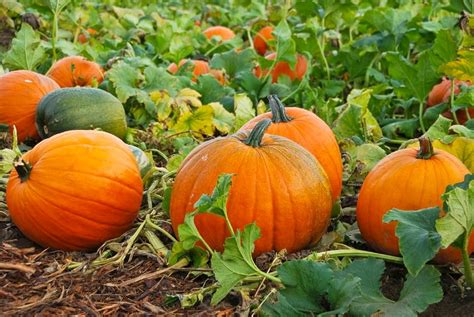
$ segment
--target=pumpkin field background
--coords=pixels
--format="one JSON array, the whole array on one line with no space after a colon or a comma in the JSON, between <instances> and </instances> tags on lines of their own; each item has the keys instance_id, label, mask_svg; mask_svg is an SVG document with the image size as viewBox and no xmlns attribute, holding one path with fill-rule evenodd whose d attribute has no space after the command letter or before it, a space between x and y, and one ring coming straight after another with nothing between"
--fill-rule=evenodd
<instances>
[{"instance_id":1,"label":"pumpkin field background","mask_svg":"<svg viewBox=\"0 0 474 317\"><path fill-rule=\"evenodd\" d=\"M118 148L126 145L138 161L144 192L138 216L128 231L90 251L63 251L39 246L27 238L12 221L7 205L6 188L12 168L26 151L37 149L39 140L77 133L54 130L52 125L40 132L30 127L33 138L24 137L26 129L16 130L0 121L0 315L66 314L97 315L142 314L302 316L369 316L380 313L386 316L474 316L473 258L466 253L460 264L434 264L430 261L441 247L453 246L467 250L474 223L474 75L474 2L466 1L353 0L349 1L257 1L252 0L216 1L170 1L116 0L94 1L58 0L0 1L0 77L21 69L47 75L58 82L51 88L80 85L101 91L77 89L68 99L72 110L66 120L70 128L108 115L125 112L127 129L119 120L101 128L119 137L105 136ZM210 250L194 224L200 213L213 213L224 224L230 223L226 205L232 185L232 175L222 174L212 190L197 201L194 213L184 219L178 241L169 217L173 185L180 166L193 149L205 142L236 133L256 116L264 114L277 99L286 107L299 107L314 113L330 127L341 151L342 188L326 188L327 205L334 203L329 226L319 242L294 253L267 251L253 259L254 243L263 229L252 223L240 231L232 231L221 251ZM363 240L356 221L358 195L369 172L383 159L395 151L418 146L418 137L431 139L434 148L449 152L465 164L465 179L447 189L442 198L447 215L440 220L437 206L410 213L393 210L383 218L385 222L398 221L397 231L402 257L378 253ZM99 75L63 82L65 74L50 68L69 55L97 63L89 69L63 69ZM418 171L405 174L398 173L388 188L402 189L415 181ZM78 224L65 222L58 224L66 234ZM109 191L111 206L119 189ZM222 26L215 36L208 35L214 26ZM379 190L376 200L387 199ZM42 113L38 120L57 113ZM295 145L294 156L304 148ZM310 138L314 130L302 132ZM74 105L82 107L82 112L73 110ZM14 86L10 98L16 100ZM6 108L0 99L0 112ZM8 112L16 109L12 101ZM87 161L90 157L74 158ZM239 200L255 199L243 196Z\"/></svg>"}]
</instances>

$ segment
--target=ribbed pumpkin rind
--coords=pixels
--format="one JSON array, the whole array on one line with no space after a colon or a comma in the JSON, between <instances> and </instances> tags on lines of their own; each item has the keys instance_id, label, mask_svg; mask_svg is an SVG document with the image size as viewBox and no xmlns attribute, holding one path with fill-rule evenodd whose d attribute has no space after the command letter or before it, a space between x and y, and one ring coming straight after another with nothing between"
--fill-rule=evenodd
<instances>
[{"instance_id":1,"label":"ribbed pumpkin rind","mask_svg":"<svg viewBox=\"0 0 474 317\"><path fill-rule=\"evenodd\" d=\"M54 136L41 142L23 156L23 160L32 165L30 177L22 183L16 170L12 171L7 185L6 200L12 220L25 235L42 246L65 250L87 250L94 249L105 241L121 235L132 225L141 205L143 186L137 164L133 155L126 145L119 139L108 133L97 131L69 131Z\"/></svg>"},{"instance_id":2,"label":"ribbed pumpkin rind","mask_svg":"<svg viewBox=\"0 0 474 317\"><path fill-rule=\"evenodd\" d=\"M231 137L215 139L202 144L191 152L183 163L177 175L173 188L170 207L170 212L173 229L177 234L179 224L183 223L185 214L193 210L193 205L202 195L211 193L220 174L225 173L235 174L227 206L230 220L235 228L242 229L245 225L254 222L260 227L262 237L256 243L254 255L275 249L279 250L284 248L291 252L302 249L309 244L319 240L326 230L329 223L332 205L329 182L323 169L310 153L296 143L280 137L265 135L263 139L263 146L255 148L245 145L242 141L248 134L248 130ZM222 250L225 237L229 234L223 219L215 215L202 214L195 217L195 223L201 234L209 245L218 250Z\"/></svg>"},{"instance_id":3,"label":"ribbed pumpkin rind","mask_svg":"<svg viewBox=\"0 0 474 317\"><path fill-rule=\"evenodd\" d=\"M58 133L70 130L89 130L98 128L103 131L108 132L122 139L126 136L127 128L126 115L123 106L118 99L109 93L100 89L92 88L67 88L59 89L45 96L40 102L37 109L36 118L36 127L41 138L46 138Z\"/></svg>"},{"instance_id":4,"label":"ribbed pumpkin rind","mask_svg":"<svg viewBox=\"0 0 474 317\"><path fill-rule=\"evenodd\" d=\"M372 248L380 252L395 255L399 255L398 239L395 235L396 223L382 223L382 218L390 209L395 208L403 210L416 210L438 206L442 208L441 196L448 185L463 181L464 176L470 172L456 157L442 150L435 150L435 154L430 160L416 159L418 148L410 148L394 152L383 159L373 168L366 178L359 194L356 213L358 225L363 237ZM434 260L440 263L452 262L457 264L461 259L460 251L450 247L440 251ZM474 233L470 239L470 252L474 252Z\"/></svg>"}]
</instances>

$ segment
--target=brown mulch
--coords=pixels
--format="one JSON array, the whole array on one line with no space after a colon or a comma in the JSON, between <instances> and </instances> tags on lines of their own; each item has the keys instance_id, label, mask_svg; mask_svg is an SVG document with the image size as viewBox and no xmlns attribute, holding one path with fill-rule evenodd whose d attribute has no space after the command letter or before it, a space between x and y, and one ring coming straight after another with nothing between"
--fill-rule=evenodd
<instances>
[{"instance_id":1,"label":"brown mulch","mask_svg":"<svg viewBox=\"0 0 474 317\"><path fill-rule=\"evenodd\" d=\"M168 304L170 295L184 294L199 289L209 281L205 276L194 278L185 272L176 271L172 274L164 274L149 280L144 280L125 286L119 285L146 274L163 269L158 262L147 258L136 258L120 267L112 266L104 266L90 272L65 270L71 260L77 261L90 259L92 254L69 253L58 251L51 251L32 246L17 248L15 244L22 244L21 240L12 240L0 243L0 316L29 316L34 315L51 316L61 315L114 316L123 314L132 315L198 315L202 316L211 315L228 316L237 309L227 301L216 307L211 307L208 300L192 309L184 310L180 308L179 302L173 301Z\"/></svg>"},{"instance_id":2,"label":"brown mulch","mask_svg":"<svg viewBox=\"0 0 474 317\"><path fill-rule=\"evenodd\" d=\"M169 296L186 294L210 285L215 281L204 275L197 276L189 274L186 270L176 270L130 284L134 279L163 269L163 265L155 259L139 256L119 267L110 265L93 270L84 269L68 271L67 266L73 261L87 262L95 257L95 253L64 252L44 249L33 244L19 233L15 227L5 222L0 223L0 250L0 316L27 316L38 315L45 316L68 315L94 316L139 315L200 316L233 316L248 313L248 304L237 294L233 294L216 307L210 307L210 298L205 298L203 302L191 308L182 309L178 300ZM442 284L445 295L442 302L431 306L420 316L474 316L474 291L464 291L455 283L460 275L447 268L441 268L444 273L442 277ZM395 300L399 295L406 272L403 267L388 263L383 280L383 291L386 296ZM273 260L275 253L256 259L260 266L265 267ZM288 255L288 258L302 257L308 254L303 251L300 255Z\"/></svg>"}]
</instances>

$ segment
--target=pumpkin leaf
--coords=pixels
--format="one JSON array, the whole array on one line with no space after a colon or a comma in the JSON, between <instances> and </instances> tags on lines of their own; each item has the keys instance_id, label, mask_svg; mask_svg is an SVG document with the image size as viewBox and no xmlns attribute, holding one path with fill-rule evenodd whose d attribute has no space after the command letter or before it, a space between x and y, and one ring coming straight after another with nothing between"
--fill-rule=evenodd
<instances>
[{"instance_id":1,"label":"pumpkin leaf","mask_svg":"<svg viewBox=\"0 0 474 317\"><path fill-rule=\"evenodd\" d=\"M214 272L216 278L219 283L220 287L214 294L211 300L211 304L215 305L221 301L234 287L248 277L252 276L265 275L256 265L253 260L252 255L254 248L254 243L260 236L260 229L254 222L244 227L243 231L237 230L235 234L225 240L223 253L214 252L211 259L211 266ZM224 216L227 218L227 214Z\"/></svg>"},{"instance_id":2,"label":"pumpkin leaf","mask_svg":"<svg viewBox=\"0 0 474 317\"><path fill-rule=\"evenodd\" d=\"M284 287L280 289L276 300L271 300L265 303L263 310L267 315L276 316L307 316L308 314L322 316L342 315L350 312L351 316L369 316L378 312L388 316L417 316L417 312L422 312L431 304L438 302L442 297L442 289L440 285L440 273L432 266L425 266L416 277L408 274L406 281L398 301L394 301L385 297L380 289L382 275L384 271L384 262L378 259L369 258L361 260L355 260L349 264L342 270L337 270L325 263L312 262L303 260L287 261L278 268L278 274ZM327 303L333 311L327 311Z\"/></svg>"},{"instance_id":3,"label":"pumpkin leaf","mask_svg":"<svg viewBox=\"0 0 474 317\"><path fill-rule=\"evenodd\" d=\"M213 213L223 217L227 217L226 205L232 181L232 174L223 174L218 177L216 185L211 195L203 194L194 206L195 210L185 215L184 222L178 226L178 231L179 241L173 245L168 261L170 264L174 264L181 258L186 256L191 258L193 262L197 261L202 264L204 254L200 251L206 252L204 250L198 251L196 245L199 240L207 247L209 252L213 253L213 250L210 249L201 235L195 224L194 219L197 214L204 213Z\"/></svg>"},{"instance_id":4,"label":"pumpkin leaf","mask_svg":"<svg viewBox=\"0 0 474 317\"><path fill-rule=\"evenodd\" d=\"M255 116L255 110L252 101L244 94L236 94L234 97L234 105L236 120L235 119L234 131L236 131L241 127L248 121Z\"/></svg>"},{"instance_id":5,"label":"pumpkin leaf","mask_svg":"<svg viewBox=\"0 0 474 317\"><path fill-rule=\"evenodd\" d=\"M383 220L386 223L393 221L398 221L395 232L399 240L400 251L405 265L411 275L415 276L423 269L424 265L436 255L441 246L441 237L436 230L435 225L436 221L439 217L440 209L437 207L433 208L429 208L416 211L405 211L394 208L384 215Z\"/></svg>"},{"instance_id":6,"label":"pumpkin leaf","mask_svg":"<svg viewBox=\"0 0 474 317\"><path fill-rule=\"evenodd\" d=\"M438 79L438 75L433 68L430 59L429 52L425 52L421 53L417 64L412 64L404 57L399 54L401 53L387 53L386 58L389 63L389 74L401 84L395 86L396 90L401 96L408 97L415 96L419 102L423 102L431 89Z\"/></svg>"},{"instance_id":7,"label":"pumpkin leaf","mask_svg":"<svg viewBox=\"0 0 474 317\"><path fill-rule=\"evenodd\" d=\"M222 217L226 217L227 213L227 202L232 182L233 174L223 174L218 177L216 185L211 195L203 194L195 204L194 208L200 213L206 212L211 213L218 215Z\"/></svg>"},{"instance_id":8,"label":"pumpkin leaf","mask_svg":"<svg viewBox=\"0 0 474 317\"><path fill-rule=\"evenodd\" d=\"M70 0L49 0L48 2L47 0L47 5L53 14L58 14L72 1Z\"/></svg>"},{"instance_id":9,"label":"pumpkin leaf","mask_svg":"<svg viewBox=\"0 0 474 317\"><path fill-rule=\"evenodd\" d=\"M187 112L181 115L175 125L172 126L172 128L176 133L188 131L199 132L205 135L213 135L213 114L214 116L213 108L208 105L206 106L202 106L193 112Z\"/></svg>"},{"instance_id":10,"label":"pumpkin leaf","mask_svg":"<svg viewBox=\"0 0 474 317\"><path fill-rule=\"evenodd\" d=\"M17 158L21 157L22 154L19 148L18 144L17 131L15 126L14 125L13 130L12 148L10 149L7 148L0 150L0 178L5 175L9 173L13 169L14 163Z\"/></svg>"},{"instance_id":11,"label":"pumpkin leaf","mask_svg":"<svg viewBox=\"0 0 474 317\"><path fill-rule=\"evenodd\" d=\"M334 273L329 264L303 260L296 260L283 263L277 270L279 276L284 286L278 293L278 299L276 303L268 303L264 305L264 312L271 316L305 316L310 313L323 313L325 309L321 302L330 286L331 282L334 278ZM291 311L291 314L286 314Z\"/></svg>"},{"instance_id":12,"label":"pumpkin leaf","mask_svg":"<svg viewBox=\"0 0 474 317\"><path fill-rule=\"evenodd\" d=\"M464 49L458 52L459 57L457 60L449 62L442 66L441 69L445 74L453 78L464 81L474 81L474 52L470 49Z\"/></svg>"},{"instance_id":13,"label":"pumpkin leaf","mask_svg":"<svg viewBox=\"0 0 474 317\"><path fill-rule=\"evenodd\" d=\"M333 130L338 139L350 138L354 136L358 136L365 140L372 140L376 141L381 139L383 135L382 131L377 121L369 109L368 106L371 96L372 91L369 89L360 90L354 89L347 98L347 105L334 122L333 125L334 126Z\"/></svg>"},{"instance_id":14,"label":"pumpkin leaf","mask_svg":"<svg viewBox=\"0 0 474 317\"><path fill-rule=\"evenodd\" d=\"M457 184L453 187L448 188L447 192L442 197L448 212L445 216L436 221L436 229L441 236L441 242L443 247L445 248L452 244L460 237L469 236L474 227L474 179L467 174L465 182Z\"/></svg>"},{"instance_id":15,"label":"pumpkin leaf","mask_svg":"<svg viewBox=\"0 0 474 317\"><path fill-rule=\"evenodd\" d=\"M253 49L248 48L238 52L235 50L230 50L226 52L222 53L215 54L212 58L210 62L210 66L215 69L224 69L231 78L235 77L238 73L251 71L254 67L252 62L255 57L255 53Z\"/></svg>"},{"instance_id":16,"label":"pumpkin leaf","mask_svg":"<svg viewBox=\"0 0 474 317\"><path fill-rule=\"evenodd\" d=\"M231 130L234 125L235 119L235 115L229 112L225 109L223 105L217 102L214 102L209 104L213 109L214 113L213 122L213 124L219 132L226 134L228 134Z\"/></svg>"},{"instance_id":17,"label":"pumpkin leaf","mask_svg":"<svg viewBox=\"0 0 474 317\"><path fill-rule=\"evenodd\" d=\"M123 62L121 62L114 65L107 73L108 78L113 84L116 93L119 100L124 103L131 97L137 95L137 85L142 77L139 69L135 68L128 64Z\"/></svg>"},{"instance_id":18,"label":"pumpkin leaf","mask_svg":"<svg viewBox=\"0 0 474 317\"><path fill-rule=\"evenodd\" d=\"M11 48L5 55L2 62L12 70L24 69L27 70L35 70L47 57L45 51L41 45L41 41L39 33L35 32L29 24L23 23L21 28L12 42Z\"/></svg>"},{"instance_id":19,"label":"pumpkin leaf","mask_svg":"<svg viewBox=\"0 0 474 317\"><path fill-rule=\"evenodd\" d=\"M452 126L451 126L450 130L461 136L472 139L474 139L474 130L472 130L462 125L454 125Z\"/></svg>"},{"instance_id":20,"label":"pumpkin leaf","mask_svg":"<svg viewBox=\"0 0 474 317\"><path fill-rule=\"evenodd\" d=\"M426 266L415 276L408 274L398 301L394 301L389 299L384 296L380 289L381 284L380 280L384 269L383 261L371 258L362 260L353 261L344 271L361 279L360 288L360 297L355 298L351 305L350 312L352 316L369 316L377 312L381 313L385 316L391 316L416 317L418 313L423 311L431 304L439 302L442 299L443 293L440 283L440 273L434 266Z\"/></svg>"},{"instance_id":21,"label":"pumpkin leaf","mask_svg":"<svg viewBox=\"0 0 474 317\"><path fill-rule=\"evenodd\" d=\"M292 40L292 35L291 30L286 20L287 19L282 19L276 27L273 32L273 33L276 38L276 53L277 51L276 61L284 61L288 62L288 63L291 68L295 67L296 61L296 45L293 39Z\"/></svg>"},{"instance_id":22,"label":"pumpkin leaf","mask_svg":"<svg viewBox=\"0 0 474 317\"><path fill-rule=\"evenodd\" d=\"M434 122L432 126L428 129L424 135L424 136L429 138L430 140L441 139L447 136L448 135L450 126L453 121L441 115L439 115L438 119Z\"/></svg>"}]
</instances>

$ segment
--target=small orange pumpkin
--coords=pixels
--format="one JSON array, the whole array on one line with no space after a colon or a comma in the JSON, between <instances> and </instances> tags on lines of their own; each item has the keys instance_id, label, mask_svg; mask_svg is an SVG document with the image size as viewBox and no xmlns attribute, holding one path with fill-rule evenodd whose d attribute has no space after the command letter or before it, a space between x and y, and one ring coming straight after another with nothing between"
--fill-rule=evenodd
<instances>
[{"instance_id":1,"label":"small orange pumpkin","mask_svg":"<svg viewBox=\"0 0 474 317\"><path fill-rule=\"evenodd\" d=\"M80 86L92 86L100 84L104 79L104 72L101 66L94 62L88 60L81 56L69 56L61 59L54 63L47 73L46 75L56 81L61 88Z\"/></svg>"},{"instance_id":2,"label":"small orange pumpkin","mask_svg":"<svg viewBox=\"0 0 474 317\"><path fill-rule=\"evenodd\" d=\"M172 74L176 74L179 69L187 62L190 61L193 65L193 75L192 80L197 82L197 77L206 74L210 74L214 76L222 85L225 81L224 75L221 70L210 69L208 62L201 60L190 60L182 59L178 64L172 63L168 66L167 70Z\"/></svg>"},{"instance_id":3,"label":"small orange pumpkin","mask_svg":"<svg viewBox=\"0 0 474 317\"><path fill-rule=\"evenodd\" d=\"M6 200L12 220L25 235L42 246L65 250L89 250L97 247L107 240L119 236L131 227L141 206L143 184L135 157L125 143L109 133L91 130L74 130L57 134L41 142L23 156L12 171L7 185Z\"/></svg>"},{"instance_id":4,"label":"small orange pumpkin","mask_svg":"<svg viewBox=\"0 0 474 317\"><path fill-rule=\"evenodd\" d=\"M14 125L16 126L18 139L21 142L28 138L40 139L35 125L36 109L42 97L54 90L60 88L56 82L46 76L27 70L19 70L10 72L0 76L0 123L8 124L12 133Z\"/></svg>"},{"instance_id":5,"label":"small orange pumpkin","mask_svg":"<svg viewBox=\"0 0 474 317\"><path fill-rule=\"evenodd\" d=\"M226 27L222 26L212 26L203 31L203 33L209 40L213 38L213 37L217 37L220 38L220 41L225 41L233 39L235 37L235 33L230 29Z\"/></svg>"},{"instance_id":6,"label":"small orange pumpkin","mask_svg":"<svg viewBox=\"0 0 474 317\"><path fill-rule=\"evenodd\" d=\"M78 40L81 44L85 44L87 43L89 39L97 34L97 32L95 29L91 28L88 28L78 36Z\"/></svg>"},{"instance_id":7,"label":"small orange pumpkin","mask_svg":"<svg viewBox=\"0 0 474 317\"><path fill-rule=\"evenodd\" d=\"M412 148L403 149L392 153L380 161L367 176L362 186L358 200L356 213L358 225L362 236L372 248L380 252L399 256L399 248L398 239L395 234L396 223L382 223L383 215L393 208L404 210L416 210L438 206L442 208L441 196L448 185L463 181L464 177L469 171L460 160L445 151L439 150L434 151L430 141L425 138L420 138L420 149ZM439 263L457 263L461 261L461 252L452 247L440 250L434 260ZM474 232L470 238L469 252L474 252Z\"/></svg>"},{"instance_id":8,"label":"small orange pumpkin","mask_svg":"<svg viewBox=\"0 0 474 317\"><path fill-rule=\"evenodd\" d=\"M307 68L307 60L304 55L298 54L297 57L297 61L293 70L288 63L284 61L279 61L276 63L271 71L272 81L273 83L277 82L279 77L283 75L288 77L292 80L299 79L297 80L302 80L306 72ZM255 75L260 78L268 73L268 70L262 70L258 64L255 69ZM276 53L272 53L264 57L268 60L274 60L276 57Z\"/></svg>"},{"instance_id":9,"label":"small orange pumpkin","mask_svg":"<svg viewBox=\"0 0 474 317\"><path fill-rule=\"evenodd\" d=\"M332 204L329 181L323 169L310 153L294 142L285 138L264 133L271 121L267 119L258 123L252 131L241 131L231 136L218 138L205 142L193 150L184 161L177 174L172 193L170 207L171 222L175 233L184 220L185 214L194 210L193 206L202 194L209 194L215 186L218 176L224 173L234 174L227 205L228 214L234 229L242 229L245 225L255 222L261 229L261 238L256 241L254 256L272 250L287 249L290 253L299 250L311 243L319 240L326 230L330 220ZM201 235L212 248L222 251L225 238L229 235L224 219L213 214L201 214L196 216L195 223Z\"/></svg>"},{"instance_id":10,"label":"small orange pumpkin","mask_svg":"<svg viewBox=\"0 0 474 317\"><path fill-rule=\"evenodd\" d=\"M273 27L271 26L266 26L259 30L253 40L253 45L258 54L263 55L265 54L268 48L268 41L273 40L274 38L272 33L273 31Z\"/></svg>"},{"instance_id":11,"label":"small orange pumpkin","mask_svg":"<svg viewBox=\"0 0 474 317\"><path fill-rule=\"evenodd\" d=\"M327 124L314 113L302 108L294 107L285 107L275 94L268 97L271 111L260 115L247 122L240 130L252 129L257 123L266 118L272 119L272 123L266 132L268 133L285 137L297 143L306 149L317 159L324 169L327 174L331 184L331 190L334 202L339 196L342 189L342 174L343 168L340 150L335 135Z\"/></svg>"},{"instance_id":12,"label":"small orange pumpkin","mask_svg":"<svg viewBox=\"0 0 474 317\"><path fill-rule=\"evenodd\" d=\"M441 103L448 102L451 95L451 80L443 77L442 82L438 84L433 87L428 96L427 107L431 107ZM463 125L468 119L466 111L467 110L461 109L456 112L456 116L459 122ZM470 86L472 84L470 82L455 80L454 83L454 94L456 95L460 93L460 85L466 85ZM472 106L467 109L471 118L474 118L474 105L470 105ZM453 115L451 111L447 111L442 114L448 118L453 119Z\"/></svg>"}]
</instances>

